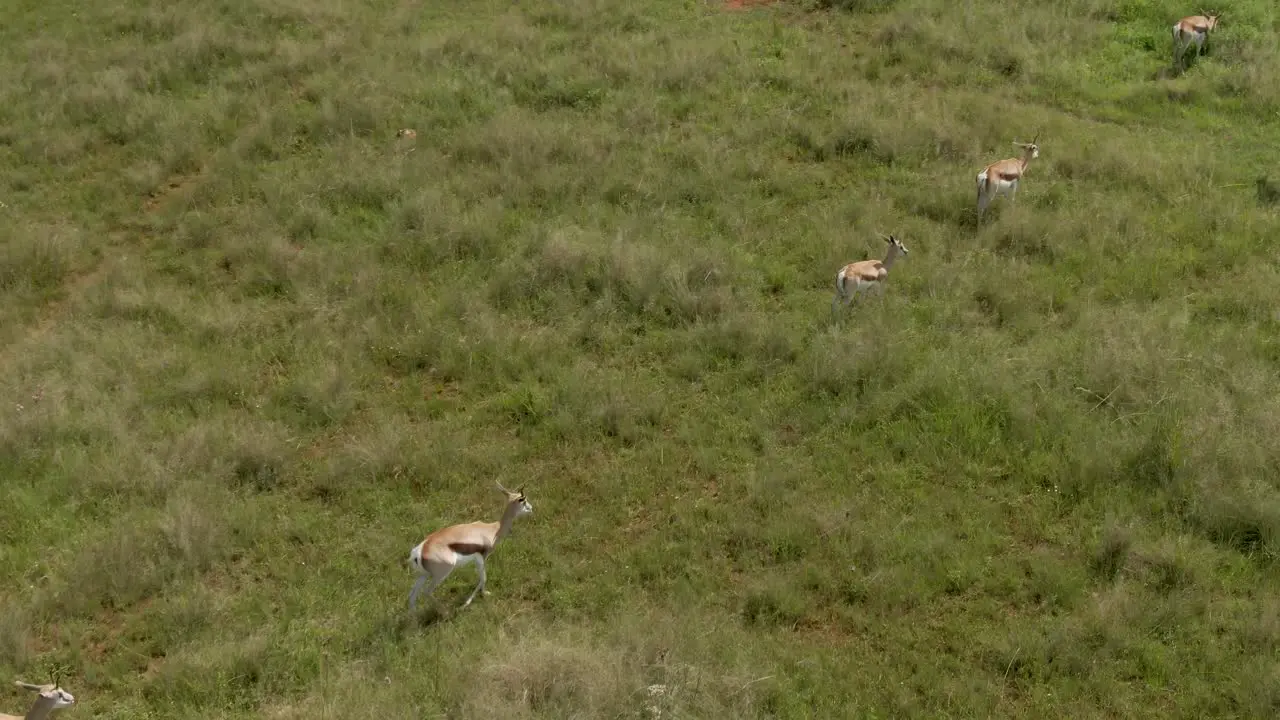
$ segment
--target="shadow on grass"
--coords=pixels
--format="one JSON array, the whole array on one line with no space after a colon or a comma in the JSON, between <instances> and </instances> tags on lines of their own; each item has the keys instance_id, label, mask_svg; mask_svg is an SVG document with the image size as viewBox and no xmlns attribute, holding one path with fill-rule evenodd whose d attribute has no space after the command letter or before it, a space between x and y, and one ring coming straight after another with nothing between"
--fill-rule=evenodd
<instances>
[{"instance_id":1,"label":"shadow on grass","mask_svg":"<svg viewBox=\"0 0 1280 720\"><path fill-rule=\"evenodd\" d=\"M389 613L380 620L369 626L363 636L353 644L360 648L375 648L389 643L399 643L418 631L442 625L456 617L456 611L450 612L432 603L411 612L406 607Z\"/></svg>"},{"instance_id":2,"label":"shadow on grass","mask_svg":"<svg viewBox=\"0 0 1280 720\"><path fill-rule=\"evenodd\" d=\"M456 616L456 611L445 611L435 604L401 616L401 630L412 628L429 628L452 619Z\"/></svg>"},{"instance_id":3,"label":"shadow on grass","mask_svg":"<svg viewBox=\"0 0 1280 720\"><path fill-rule=\"evenodd\" d=\"M1207 44L1204 51L1198 54L1193 50L1189 50L1183 59L1181 66L1174 64L1164 66L1155 72L1150 79L1154 80L1160 80L1176 78L1183 76L1189 71L1197 66L1199 62L1210 56Z\"/></svg>"}]
</instances>

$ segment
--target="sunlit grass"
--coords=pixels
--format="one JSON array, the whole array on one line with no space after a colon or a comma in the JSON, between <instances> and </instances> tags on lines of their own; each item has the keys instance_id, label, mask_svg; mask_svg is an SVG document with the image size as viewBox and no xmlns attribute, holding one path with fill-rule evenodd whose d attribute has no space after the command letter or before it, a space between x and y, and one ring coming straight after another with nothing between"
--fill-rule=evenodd
<instances>
[{"instance_id":1,"label":"sunlit grass","mask_svg":"<svg viewBox=\"0 0 1280 720\"><path fill-rule=\"evenodd\" d=\"M108 718L351 717L1272 717L1280 708L1277 554L1280 544L1276 212L1260 178L1276 175L1275 11L1266 3L1238 0L1205 55L1180 77L1169 73L1168 26L1191 10L1171 2L800 2L727 13L713 3L351 4L207 0L154 7L116 0L91 6L21 6L0 31L10 72L1 74L0 419L0 672L40 682L57 666L85 715ZM497 483L524 485L535 508L489 560L489 596L460 611L474 571L454 575L419 617L407 617L408 548L437 526L499 515ZM878 297L830 317L836 268L884 253L877 232L894 232L910 249ZM1041 151L1017 196L974 222L975 173L1038 133ZM0 699L8 713L30 702L15 692Z\"/></svg>"}]
</instances>

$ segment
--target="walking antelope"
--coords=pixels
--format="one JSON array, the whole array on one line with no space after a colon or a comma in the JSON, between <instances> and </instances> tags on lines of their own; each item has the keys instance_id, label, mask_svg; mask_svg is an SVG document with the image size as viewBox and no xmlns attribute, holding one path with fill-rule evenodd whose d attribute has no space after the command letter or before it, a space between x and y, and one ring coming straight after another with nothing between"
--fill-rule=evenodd
<instances>
[{"instance_id":1,"label":"walking antelope","mask_svg":"<svg viewBox=\"0 0 1280 720\"><path fill-rule=\"evenodd\" d=\"M1183 60L1186 52L1191 45L1196 45L1196 57L1201 54L1210 32L1215 29L1219 21L1220 15L1208 13L1184 18L1172 27L1174 62L1175 68L1180 70L1184 69Z\"/></svg>"},{"instance_id":2,"label":"walking antelope","mask_svg":"<svg viewBox=\"0 0 1280 720\"><path fill-rule=\"evenodd\" d=\"M74 705L75 699L72 694L60 688L56 679L53 683L38 685L16 680L14 684L18 687L38 693L35 700L24 716L20 716L0 713L0 720L46 720L54 713Z\"/></svg>"},{"instance_id":3,"label":"walking antelope","mask_svg":"<svg viewBox=\"0 0 1280 720\"><path fill-rule=\"evenodd\" d=\"M977 189L977 212L979 223L991 201L999 195L1009 194L1011 203L1016 203L1016 192L1021 179L1025 173L1030 162L1039 157L1038 133L1031 143L1014 142L1013 144L1023 148L1024 152L1021 158L1009 158L992 163L979 172L976 179Z\"/></svg>"},{"instance_id":4,"label":"walking antelope","mask_svg":"<svg viewBox=\"0 0 1280 720\"><path fill-rule=\"evenodd\" d=\"M890 268L899 256L908 255L908 249L893 235L883 236L889 246L884 260L865 260L847 264L838 271L836 282L836 294L831 305L833 313L843 298L846 305L851 305L854 299L859 293L869 289L874 289L883 297L884 282Z\"/></svg>"},{"instance_id":5,"label":"walking antelope","mask_svg":"<svg viewBox=\"0 0 1280 720\"><path fill-rule=\"evenodd\" d=\"M474 522L453 525L431 533L420 543L411 549L409 563L419 575L411 591L409 600L410 610L416 609L416 598L426 582L431 580L424 593L428 596L459 566L475 562L480 581L461 607L467 607L478 593L489 594L485 589L486 579L485 560L499 541L509 533L516 517L533 513L533 508L525 497L522 486L512 491L497 483L498 488L507 495L507 503L500 522Z\"/></svg>"}]
</instances>

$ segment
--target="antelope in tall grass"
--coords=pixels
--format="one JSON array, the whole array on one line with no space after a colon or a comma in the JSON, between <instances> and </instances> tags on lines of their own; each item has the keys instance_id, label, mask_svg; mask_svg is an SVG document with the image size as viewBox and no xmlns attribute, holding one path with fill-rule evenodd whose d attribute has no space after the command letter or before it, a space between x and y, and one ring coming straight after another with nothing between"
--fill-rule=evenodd
<instances>
[{"instance_id":1,"label":"antelope in tall grass","mask_svg":"<svg viewBox=\"0 0 1280 720\"><path fill-rule=\"evenodd\" d=\"M1031 161L1039 157L1038 133L1031 143L1014 142L1013 144L1024 149L1022 157L1003 159L986 166L976 177L977 191L977 212L980 223L987 208L993 199L1004 194L1009 194L1011 204L1016 203L1016 194L1020 181L1025 174Z\"/></svg>"},{"instance_id":2,"label":"antelope in tall grass","mask_svg":"<svg viewBox=\"0 0 1280 720\"><path fill-rule=\"evenodd\" d=\"M527 500L522 486L512 491L497 483L498 489L507 495L507 504L499 522L473 522L453 525L433 532L411 549L409 562L419 576L411 591L409 599L410 611L416 610L416 597L429 580L424 593L429 596L458 566L475 563L480 581L461 607L467 607L478 593L488 594L485 589L486 581L485 560L493 551L497 543L509 533L515 518L533 513L533 508Z\"/></svg>"},{"instance_id":3,"label":"antelope in tall grass","mask_svg":"<svg viewBox=\"0 0 1280 720\"><path fill-rule=\"evenodd\" d=\"M893 235L881 236L889 244L884 260L865 260L847 264L838 271L836 281L836 293L832 303L833 314L843 299L848 307L859 293L869 290L874 290L883 297L884 283L891 267L898 257L908 255L908 249Z\"/></svg>"},{"instance_id":4,"label":"antelope in tall grass","mask_svg":"<svg viewBox=\"0 0 1280 720\"><path fill-rule=\"evenodd\" d=\"M1187 17L1182 19L1172 27L1173 51L1174 67L1180 71L1185 69L1184 58L1186 52L1193 44L1196 49L1196 58L1202 53L1210 32L1216 28L1220 18L1220 14L1210 14L1201 12L1203 14Z\"/></svg>"}]
</instances>

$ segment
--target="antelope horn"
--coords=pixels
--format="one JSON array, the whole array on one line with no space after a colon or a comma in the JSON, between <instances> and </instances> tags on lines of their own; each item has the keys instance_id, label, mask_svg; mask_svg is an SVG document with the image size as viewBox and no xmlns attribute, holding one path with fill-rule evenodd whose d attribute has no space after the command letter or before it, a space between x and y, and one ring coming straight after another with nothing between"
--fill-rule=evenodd
<instances>
[{"instance_id":1,"label":"antelope horn","mask_svg":"<svg viewBox=\"0 0 1280 720\"><path fill-rule=\"evenodd\" d=\"M506 488L496 481L495 482L495 483L499 489L503 492L508 494L512 494L511 491Z\"/></svg>"}]
</instances>

